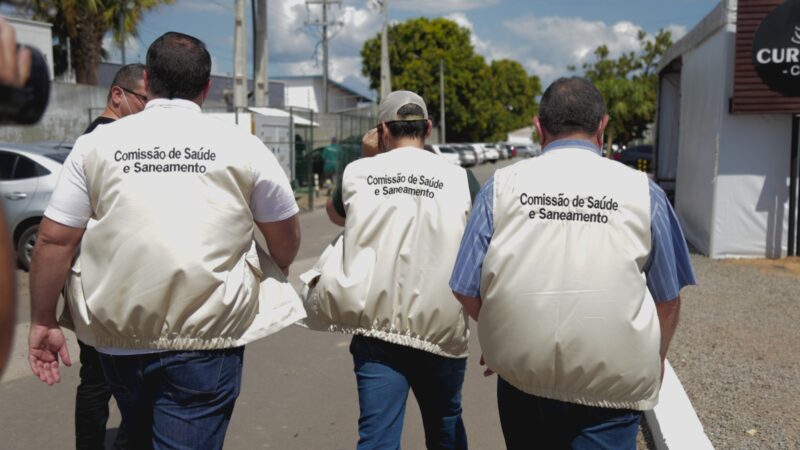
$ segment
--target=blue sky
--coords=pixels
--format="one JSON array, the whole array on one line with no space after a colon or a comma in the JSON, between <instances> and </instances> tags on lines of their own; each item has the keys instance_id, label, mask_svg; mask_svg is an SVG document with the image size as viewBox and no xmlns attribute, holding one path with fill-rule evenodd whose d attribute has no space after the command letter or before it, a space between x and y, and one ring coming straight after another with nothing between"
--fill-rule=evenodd
<instances>
[{"instance_id":1,"label":"blue sky","mask_svg":"<svg viewBox=\"0 0 800 450\"><path fill-rule=\"evenodd\" d=\"M546 83L565 72L567 64L578 64L591 58L591 51L605 42L613 54L637 48L636 35L640 28L651 34L665 27L679 37L700 21L719 2L711 0L411 0L389 0L389 21L399 21L416 17L447 17L472 30L474 48L488 59L510 58L520 61L529 73L539 75ZM177 0L171 5L163 6L147 14L141 24L139 36L128 40L127 62L143 60L148 45L161 34L170 30L188 33L205 41L212 53L214 73L232 73L233 57L233 0ZM271 76L321 74L321 51L314 57L320 30L303 24L320 16L320 6L306 8L304 0L268 0L270 63L269 71ZM373 36L380 30L380 12L374 0L343 0L341 6L330 6L330 14L344 25L335 29L330 49L331 78L368 93L367 81L361 76L359 51L364 40ZM112 60L119 60L119 52L107 37L105 44ZM246 24L250 26L250 5L248 0ZM252 53L251 40L248 36L248 51Z\"/></svg>"}]
</instances>

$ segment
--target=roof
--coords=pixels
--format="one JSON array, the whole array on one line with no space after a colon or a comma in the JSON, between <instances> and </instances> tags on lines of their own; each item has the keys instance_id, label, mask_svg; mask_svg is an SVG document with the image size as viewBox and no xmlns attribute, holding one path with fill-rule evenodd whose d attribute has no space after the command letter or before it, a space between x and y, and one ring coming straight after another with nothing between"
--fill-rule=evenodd
<instances>
[{"instance_id":1,"label":"roof","mask_svg":"<svg viewBox=\"0 0 800 450\"><path fill-rule=\"evenodd\" d=\"M374 103L375 101L373 98L343 84L329 78L329 83L359 98L365 102ZM278 81L287 80L298 80L307 79L311 80L318 79L322 79L323 75L300 75L298 76L274 76L270 78Z\"/></svg>"},{"instance_id":2,"label":"roof","mask_svg":"<svg viewBox=\"0 0 800 450\"><path fill-rule=\"evenodd\" d=\"M737 0L721 0L719 4L708 14L691 30L683 37L666 50L658 64L657 73L662 71L677 58L699 46L704 41L715 33L721 28L736 23Z\"/></svg>"},{"instance_id":3,"label":"roof","mask_svg":"<svg viewBox=\"0 0 800 450\"><path fill-rule=\"evenodd\" d=\"M266 116L273 117L286 118L290 117L289 112L280 109L264 107L249 107L248 109L253 112L259 114ZM294 115L293 120L295 125L300 126L308 126L319 127L319 124L317 122L313 122L303 117L298 115Z\"/></svg>"}]
</instances>

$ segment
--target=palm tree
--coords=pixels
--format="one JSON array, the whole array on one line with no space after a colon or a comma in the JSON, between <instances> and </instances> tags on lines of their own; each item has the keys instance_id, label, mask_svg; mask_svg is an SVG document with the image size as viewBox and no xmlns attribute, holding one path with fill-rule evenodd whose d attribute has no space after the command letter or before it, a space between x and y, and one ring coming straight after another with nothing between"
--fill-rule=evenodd
<instances>
[{"instance_id":1,"label":"palm tree","mask_svg":"<svg viewBox=\"0 0 800 450\"><path fill-rule=\"evenodd\" d=\"M111 29L114 34L114 39L118 44L122 35L119 18L122 10L125 34L137 36L137 27L144 13L160 5L174 2L174 0L32 0L29 5L34 19L50 22L53 26L53 36L58 41L54 53L55 73L63 73L66 68L67 42L71 48L71 59L77 83L96 85L98 76L98 67L103 55L102 41L106 33Z\"/></svg>"}]
</instances>

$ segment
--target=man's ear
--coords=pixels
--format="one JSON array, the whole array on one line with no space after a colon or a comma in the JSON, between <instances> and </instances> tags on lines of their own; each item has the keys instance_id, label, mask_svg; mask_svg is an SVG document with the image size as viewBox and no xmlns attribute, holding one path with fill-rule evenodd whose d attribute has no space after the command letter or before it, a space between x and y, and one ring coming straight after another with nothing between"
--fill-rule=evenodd
<instances>
[{"instance_id":1,"label":"man's ear","mask_svg":"<svg viewBox=\"0 0 800 450\"><path fill-rule=\"evenodd\" d=\"M213 80L209 79L206 85L203 90L203 95L202 97L204 102L206 100L210 91L212 85L212 81Z\"/></svg>"},{"instance_id":2,"label":"man's ear","mask_svg":"<svg viewBox=\"0 0 800 450\"><path fill-rule=\"evenodd\" d=\"M151 99L150 92L150 86L148 73L146 69L144 69L142 75L143 75L143 79L145 91L147 94L148 99Z\"/></svg>"},{"instance_id":3,"label":"man's ear","mask_svg":"<svg viewBox=\"0 0 800 450\"><path fill-rule=\"evenodd\" d=\"M123 102L123 98L125 94L121 87L115 85L111 87L110 100L112 105L115 109L120 107Z\"/></svg>"},{"instance_id":4,"label":"man's ear","mask_svg":"<svg viewBox=\"0 0 800 450\"><path fill-rule=\"evenodd\" d=\"M539 116L535 116L533 119L533 124L536 130L540 145L545 148L547 139L546 133L541 123Z\"/></svg>"},{"instance_id":5,"label":"man's ear","mask_svg":"<svg viewBox=\"0 0 800 450\"><path fill-rule=\"evenodd\" d=\"M427 126L426 124L427 129L425 137L425 139L429 139L431 137L432 133L432 121L429 119L427 119Z\"/></svg>"},{"instance_id":6,"label":"man's ear","mask_svg":"<svg viewBox=\"0 0 800 450\"><path fill-rule=\"evenodd\" d=\"M608 125L610 119L609 115L605 114L602 118L597 130L596 135L598 146L602 147L604 142L604 132Z\"/></svg>"}]
</instances>

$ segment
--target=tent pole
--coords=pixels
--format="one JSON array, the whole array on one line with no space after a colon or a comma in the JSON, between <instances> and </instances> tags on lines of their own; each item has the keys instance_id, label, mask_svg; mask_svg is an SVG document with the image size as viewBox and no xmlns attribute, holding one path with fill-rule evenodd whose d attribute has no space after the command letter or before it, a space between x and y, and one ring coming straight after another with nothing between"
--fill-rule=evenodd
<instances>
[{"instance_id":1,"label":"tent pole","mask_svg":"<svg viewBox=\"0 0 800 450\"><path fill-rule=\"evenodd\" d=\"M789 213L788 246L787 250L788 256L796 256L800 251L800 234L797 229L797 222L796 218L797 206L798 170L798 133L800 130L800 115L792 114L792 131L790 159L790 174Z\"/></svg>"}]
</instances>

